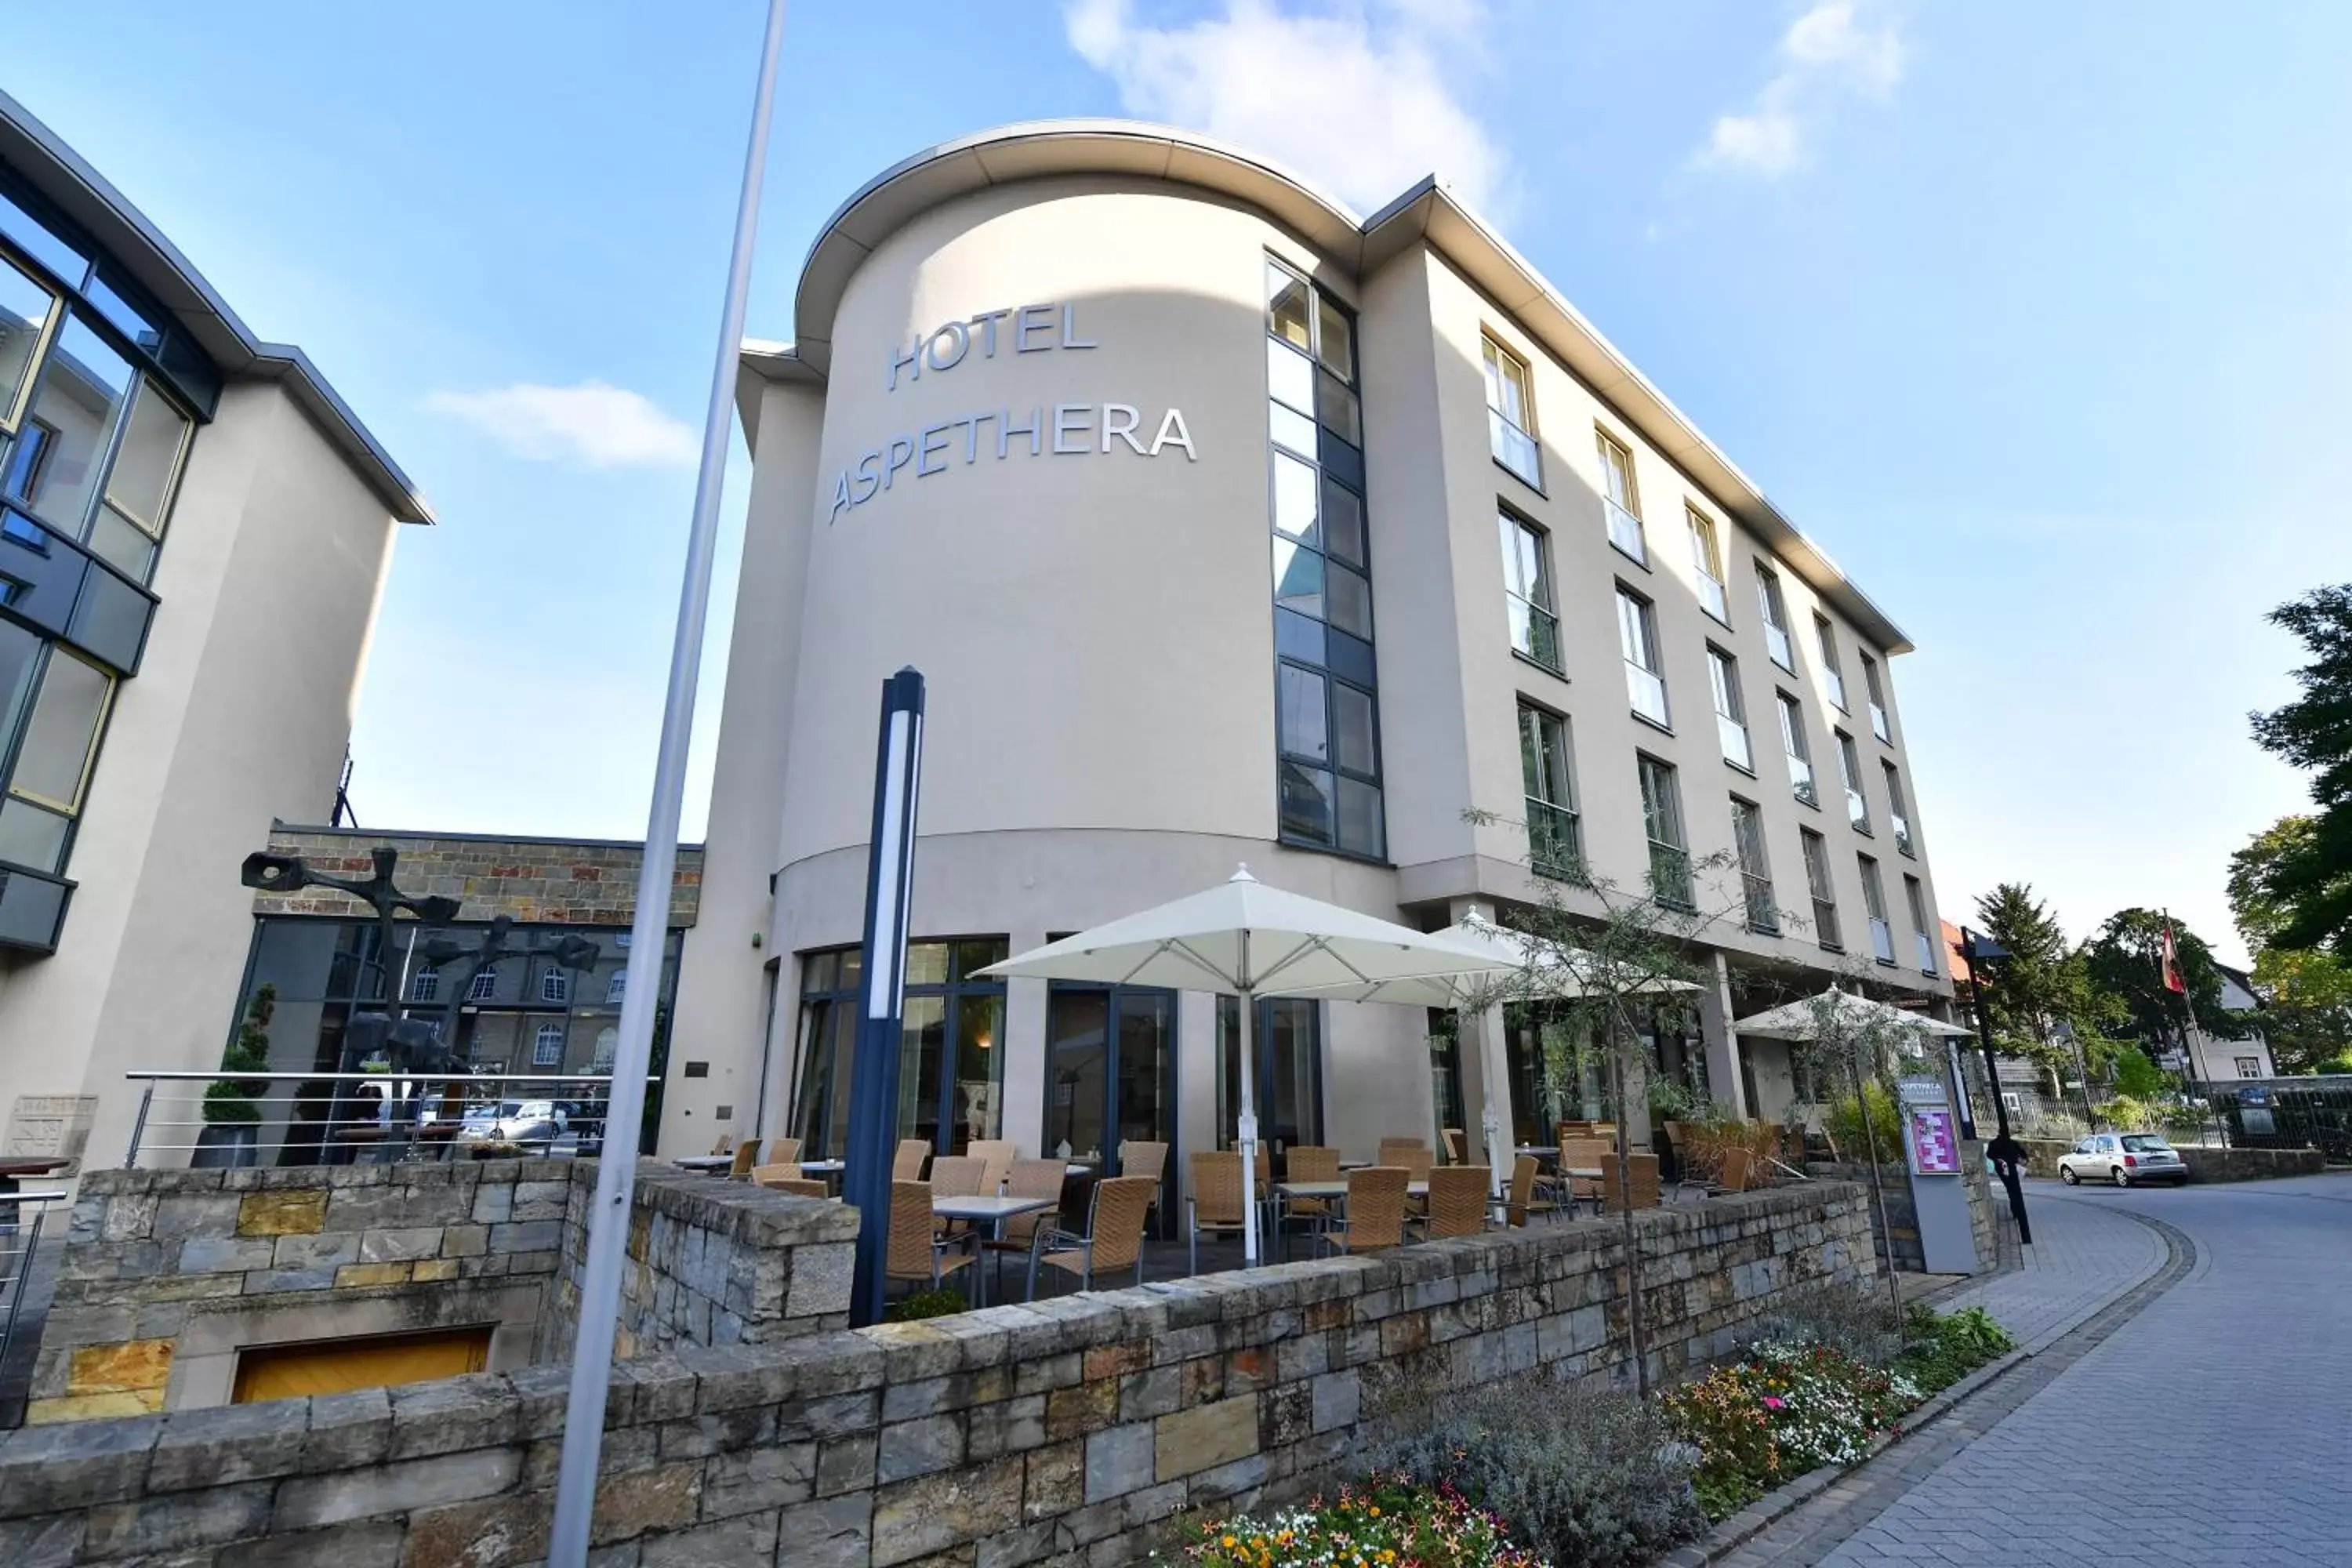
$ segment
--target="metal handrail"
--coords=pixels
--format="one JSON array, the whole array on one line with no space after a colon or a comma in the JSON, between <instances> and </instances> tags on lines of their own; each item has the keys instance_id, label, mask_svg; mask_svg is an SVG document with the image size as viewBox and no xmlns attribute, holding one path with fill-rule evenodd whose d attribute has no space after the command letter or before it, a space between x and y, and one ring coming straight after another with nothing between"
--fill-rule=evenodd
<instances>
[{"instance_id":1,"label":"metal handrail","mask_svg":"<svg viewBox=\"0 0 2352 1568\"><path fill-rule=\"evenodd\" d=\"M490 1074L459 1069L360 1072L303 1071L247 1071L161 1069L130 1069L123 1074L126 1080L317 1082L346 1081L378 1084L386 1081L517 1082L586 1084L611 1084L612 1075L569 1074L550 1070ZM647 1083L661 1082L660 1075L647 1074Z\"/></svg>"},{"instance_id":2,"label":"metal handrail","mask_svg":"<svg viewBox=\"0 0 2352 1568\"><path fill-rule=\"evenodd\" d=\"M65 1190L0 1191L0 1294L5 1294L5 1311L0 1311L0 1367L5 1367L24 1299L30 1289L33 1262L40 1238L47 1204L63 1202L70 1195ZM29 1223L24 1221L20 1205L35 1205Z\"/></svg>"}]
</instances>

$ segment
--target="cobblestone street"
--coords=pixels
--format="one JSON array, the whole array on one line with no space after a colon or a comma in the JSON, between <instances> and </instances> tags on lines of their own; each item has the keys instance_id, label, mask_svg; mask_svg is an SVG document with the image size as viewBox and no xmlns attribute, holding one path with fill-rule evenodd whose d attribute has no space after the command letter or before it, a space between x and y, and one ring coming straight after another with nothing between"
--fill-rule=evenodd
<instances>
[{"instance_id":1,"label":"cobblestone street","mask_svg":"<svg viewBox=\"0 0 2352 1568\"><path fill-rule=\"evenodd\" d=\"M2106 1558L2155 1565L2352 1565L2342 1486L2352 1467L2352 1345L2342 1304L2352 1292L2352 1179L2324 1178L2158 1191L2067 1190L2035 1183L2028 1199L2038 1242L2028 1268L1965 1294L2000 1316L2036 1354L1955 1413L1791 1515L1729 1559L1734 1564L2073 1564ZM2195 1258L2176 1280L2162 1235L2124 1210L2167 1221L2194 1243ZM2102 1309L2136 1288L2146 1301Z\"/></svg>"}]
</instances>

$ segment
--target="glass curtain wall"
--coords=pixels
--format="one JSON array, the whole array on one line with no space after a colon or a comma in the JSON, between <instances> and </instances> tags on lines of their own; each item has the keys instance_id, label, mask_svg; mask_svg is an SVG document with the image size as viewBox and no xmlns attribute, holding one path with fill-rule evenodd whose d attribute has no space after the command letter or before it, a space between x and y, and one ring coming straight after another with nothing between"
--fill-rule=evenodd
<instances>
[{"instance_id":1,"label":"glass curtain wall","mask_svg":"<svg viewBox=\"0 0 2352 1568\"><path fill-rule=\"evenodd\" d=\"M910 942L908 951L899 1078L898 1137L921 1138L940 1152L961 1152L975 1140L995 1138L1002 1122L1003 983L975 973L1008 956L1008 938L985 937ZM803 954L798 1080L788 1124L803 1141L803 1158L836 1158L845 1154L862 963L859 949L848 948Z\"/></svg>"}]
</instances>

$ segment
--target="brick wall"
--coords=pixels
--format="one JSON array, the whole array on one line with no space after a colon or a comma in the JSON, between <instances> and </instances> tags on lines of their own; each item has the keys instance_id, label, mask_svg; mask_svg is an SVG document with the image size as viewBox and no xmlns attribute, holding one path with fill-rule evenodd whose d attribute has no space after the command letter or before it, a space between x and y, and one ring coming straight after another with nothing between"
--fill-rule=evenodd
<instances>
[{"instance_id":1,"label":"brick wall","mask_svg":"<svg viewBox=\"0 0 2352 1568\"><path fill-rule=\"evenodd\" d=\"M460 899L460 921L484 921L502 913L521 923L627 926L632 918L643 847L635 843L373 832L278 826L270 835L269 851L303 857L318 870L362 879L372 873L371 851L381 845L399 851L394 883L405 894ZM257 891L253 907L257 915L315 915L365 919L372 913L361 901L331 889L313 887L289 896ZM670 925L693 926L698 908L703 853L701 846L681 846L677 854Z\"/></svg>"},{"instance_id":2,"label":"brick wall","mask_svg":"<svg viewBox=\"0 0 2352 1568\"><path fill-rule=\"evenodd\" d=\"M1622 1235L1613 1217L992 1309L945 1320L639 1358L615 1366L596 1527L602 1568L719 1563L826 1568L1114 1564L1141 1557L1167 1516L1186 1506L1248 1505L1297 1496L1349 1458L1403 1395L1476 1385L1514 1373L1604 1378L1624 1373ZM550 1365L383 1391L26 1429L0 1441L0 1542L23 1563L335 1563L338 1568L499 1568L543 1557L562 1431L567 1369ZM1659 1373L1672 1376L1733 1348L1740 1327L1789 1289L1873 1275L1864 1193L1849 1184L1817 1183L1637 1215L1640 1268Z\"/></svg>"}]
</instances>

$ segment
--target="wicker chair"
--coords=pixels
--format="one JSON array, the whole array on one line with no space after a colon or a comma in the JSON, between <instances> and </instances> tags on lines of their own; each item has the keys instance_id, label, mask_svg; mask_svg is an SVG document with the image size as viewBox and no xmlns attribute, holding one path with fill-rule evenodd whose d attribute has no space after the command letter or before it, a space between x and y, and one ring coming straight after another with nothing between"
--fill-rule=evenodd
<instances>
[{"instance_id":1,"label":"wicker chair","mask_svg":"<svg viewBox=\"0 0 2352 1568\"><path fill-rule=\"evenodd\" d=\"M1294 1182L1337 1182L1342 1179L1339 1148L1320 1145L1293 1145L1286 1155L1287 1180ZM1307 1219L1318 1227L1336 1213L1338 1205L1333 1200L1312 1196L1288 1198L1284 1208L1289 1216Z\"/></svg>"},{"instance_id":2,"label":"wicker chair","mask_svg":"<svg viewBox=\"0 0 2352 1568\"><path fill-rule=\"evenodd\" d=\"M1191 1271L1198 1274L1198 1242L1203 1233L1218 1236L1244 1234L1245 1221L1241 1188L1241 1160L1238 1151L1201 1152L1191 1156L1189 1193L1186 1197Z\"/></svg>"},{"instance_id":3,"label":"wicker chair","mask_svg":"<svg viewBox=\"0 0 2352 1568\"><path fill-rule=\"evenodd\" d=\"M1532 1155L1517 1156L1507 1212L1508 1225L1524 1227L1531 1215L1538 1214L1557 1214L1560 1205L1538 1190L1539 1164Z\"/></svg>"},{"instance_id":4,"label":"wicker chair","mask_svg":"<svg viewBox=\"0 0 2352 1568\"><path fill-rule=\"evenodd\" d=\"M1482 1167L1455 1164L1434 1168L1428 1177L1427 1215L1423 1223L1423 1237L1432 1239L1482 1234L1486 1229L1489 1172Z\"/></svg>"},{"instance_id":5,"label":"wicker chair","mask_svg":"<svg viewBox=\"0 0 2352 1568\"><path fill-rule=\"evenodd\" d=\"M1017 1160L1010 1170L1005 1185L1005 1194L1010 1197L1059 1199L1067 1179L1067 1163L1057 1159ZM1043 1209L1007 1217L1003 1223L1000 1237L982 1239L983 1249L999 1255L1000 1268L1003 1254L1031 1254L1041 1226L1048 1230L1055 1228L1059 1218L1056 1209ZM1033 1257L1031 1273L1033 1292L1034 1273Z\"/></svg>"},{"instance_id":6,"label":"wicker chair","mask_svg":"<svg viewBox=\"0 0 2352 1568\"><path fill-rule=\"evenodd\" d=\"M716 1139L709 1153L713 1156L728 1154L732 1152L735 1141L731 1134L721 1133Z\"/></svg>"},{"instance_id":7,"label":"wicker chair","mask_svg":"<svg viewBox=\"0 0 2352 1568\"><path fill-rule=\"evenodd\" d=\"M927 1141L919 1139L902 1139L894 1153L893 1182L921 1180L924 1163L932 1152L932 1145Z\"/></svg>"},{"instance_id":8,"label":"wicker chair","mask_svg":"<svg viewBox=\"0 0 2352 1568\"><path fill-rule=\"evenodd\" d=\"M761 1141L755 1138L742 1140L732 1152L733 1160L729 1173L731 1180L747 1180L752 1168L761 1162Z\"/></svg>"},{"instance_id":9,"label":"wicker chair","mask_svg":"<svg viewBox=\"0 0 2352 1568\"><path fill-rule=\"evenodd\" d=\"M1720 1162L1719 1188L1724 1193L1736 1194L1749 1190L1754 1173L1755 1158L1748 1148L1734 1145L1724 1149Z\"/></svg>"},{"instance_id":10,"label":"wicker chair","mask_svg":"<svg viewBox=\"0 0 2352 1568\"><path fill-rule=\"evenodd\" d=\"M1445 1163L1459 1164L1465 1161L1464 1130L1454 1128L1441 1129L1441 1153Z\"/></svg>"},{"instance_id":11,"label":"wicker chair","mask_svg":"<svg viewBox=\"0 0 2352 1568\"><path fill-rule=\"evenodd\" d=\"M966 1154L983 1163L980 1193L993 1195L1002 1190L1013 1164L1019 1157L1018 1145L1010 1140L972 1140L967 1148Z\"/></svg>"},{"instance_id":12,"label":"wicker chair","mask_svg":"<svg viewBox=\"0 0 2352 1568\"><path fill-rule=\"evenodd\" d=\"M797 1137L770 1139L766 1142L762 1164L797 1164L801 1157L803 1140Z\"/></svg>"},{"instance_id":13,"label":"wicker chair","mask_svg":"<svg viewBox=\"0 0 2352 1568\"><path fill-rule=\"evenodd\" d=\"M974 1260L968 1245L969 1236L944 1238L935 1234L931 1188L927 1183L909 1181L893 1181L885 1274L888 1279L917 1281L934 1289Z\"/></svg>"},{"instance_id":14,"label":"wicker chair","mask_svg":"<svg viewBox=\"0 0 2352 1568\"><path fill-rule=\"evenodd\" d=\"M1380 1140L1377 1165L1400 1167L1409 1172L1409 1181L1425 1181L1430 1169L1435 1163L1434 1154L1427 1142L1417 1139L1385 1137Z\"/></svg>"},{"instance_id":15,"label":"wicker chair","mask_svg":"<svg viewBox=\"0 0 2352 1568\"><path fill-rule=\"evenodd\" d=\"M1603 1191L1601 1178L1569 1176L1566 1173L1571 1168L1607 1170L1613 1164L1614 1152L1612 1142L1595 1137L1582 1136L1565 1139L1561 1146L1560 1163L1562 1184L1561 1194L1571 1211L1576 1201L1588 1201L1599 1205Z\"/></svg>"},{"instance_id":16,"label":"wicker chair","mask_svg":"<svg viewBox=\"0 0 2352 1568\"><path fill-rule=\"evenodd\" d=\"M1402 1244L1408 1173L1402 1166L1376 1166L1355 1169L1348 1174L1348 1211L1340 1223L1321 1232L1321 1240L1335 1250L1352 1254L1396 1247Z\"/></svg>"},{"instance_id":17,"label":"wicker chair","mask_svg":"<svg viewBox=\"0 0 2352 1568\"><path fill-rule=\"evenodd\" d=\"M932 1160L929 1184L935 1196L961 1197L983 1195L984 1190L985 1161L971 1156L940 1155Z\"/></svg>"},{"instance_id":18,"label":"wicker chair","mask_svg":"<svg viewBox=\"0 0 2352 1568\"><path fill-rule=\"evenodd\" d=\"M832 1196L828 1184L822 1180L801 1177L796 1173L797 1166L762 1166L754 1168L751 1177L755 1184L764 1189L786 1192L797 1195L828 1201ZM764 1174L769 1173L783 1173L780 1174Z\"/></svg>"},{"instance_id":19,"label":"wicker chair","mask_svg":"<svg viewBox=\"0 0 2352 1568\"><path fill-rule=\"evenodd\" d=\"M1631 1207L1639 1208L1657 1207L1660 1202L1659 1166L1657 1155L1645 1153L1632 1153L1627 1156L1632 1191ZM1603 1163L1602 1205L1606 1212L1622 1213L1627 1205L1619 1184L1617 1162L1613 1155Z\"/></svg>"},{"instance_id":20,"label":"wicker chair","mask_svg":"<svg viewBox=\"0 0 2352 1568\"><path fill-rule=\"evenodd\" d=\"M1097 1275L1131 1268L1137 1287L1143 1282L1143 1240L1147 1216L1157 1192L1157 1182L1149 1176L1120 1176L1097 1181L1090 1194L1087 1233L1082 1237L1056 1229L1039 1233L1034 1243L1028 1292L1033 1300L1036 1292L1036 1265L1041 1262L1076 1278L1082 1289L1092 1289Z\"/></svg>"},{"instance_id":21,"label":"wicker chair","mask_svg":"<svg viewBox=\"0 0 2352 1568\"><path fill-rule=\"evenodd\" d=\"M1130 1140L1120 1142L1118 1154L1120 1176L1147 1176L1154 1183L1155 1190L1151 1206L1155 1214L1162 1210L1166 1167L1169 1147L1165 1142Z\"/></svg>"}]
</instances>

